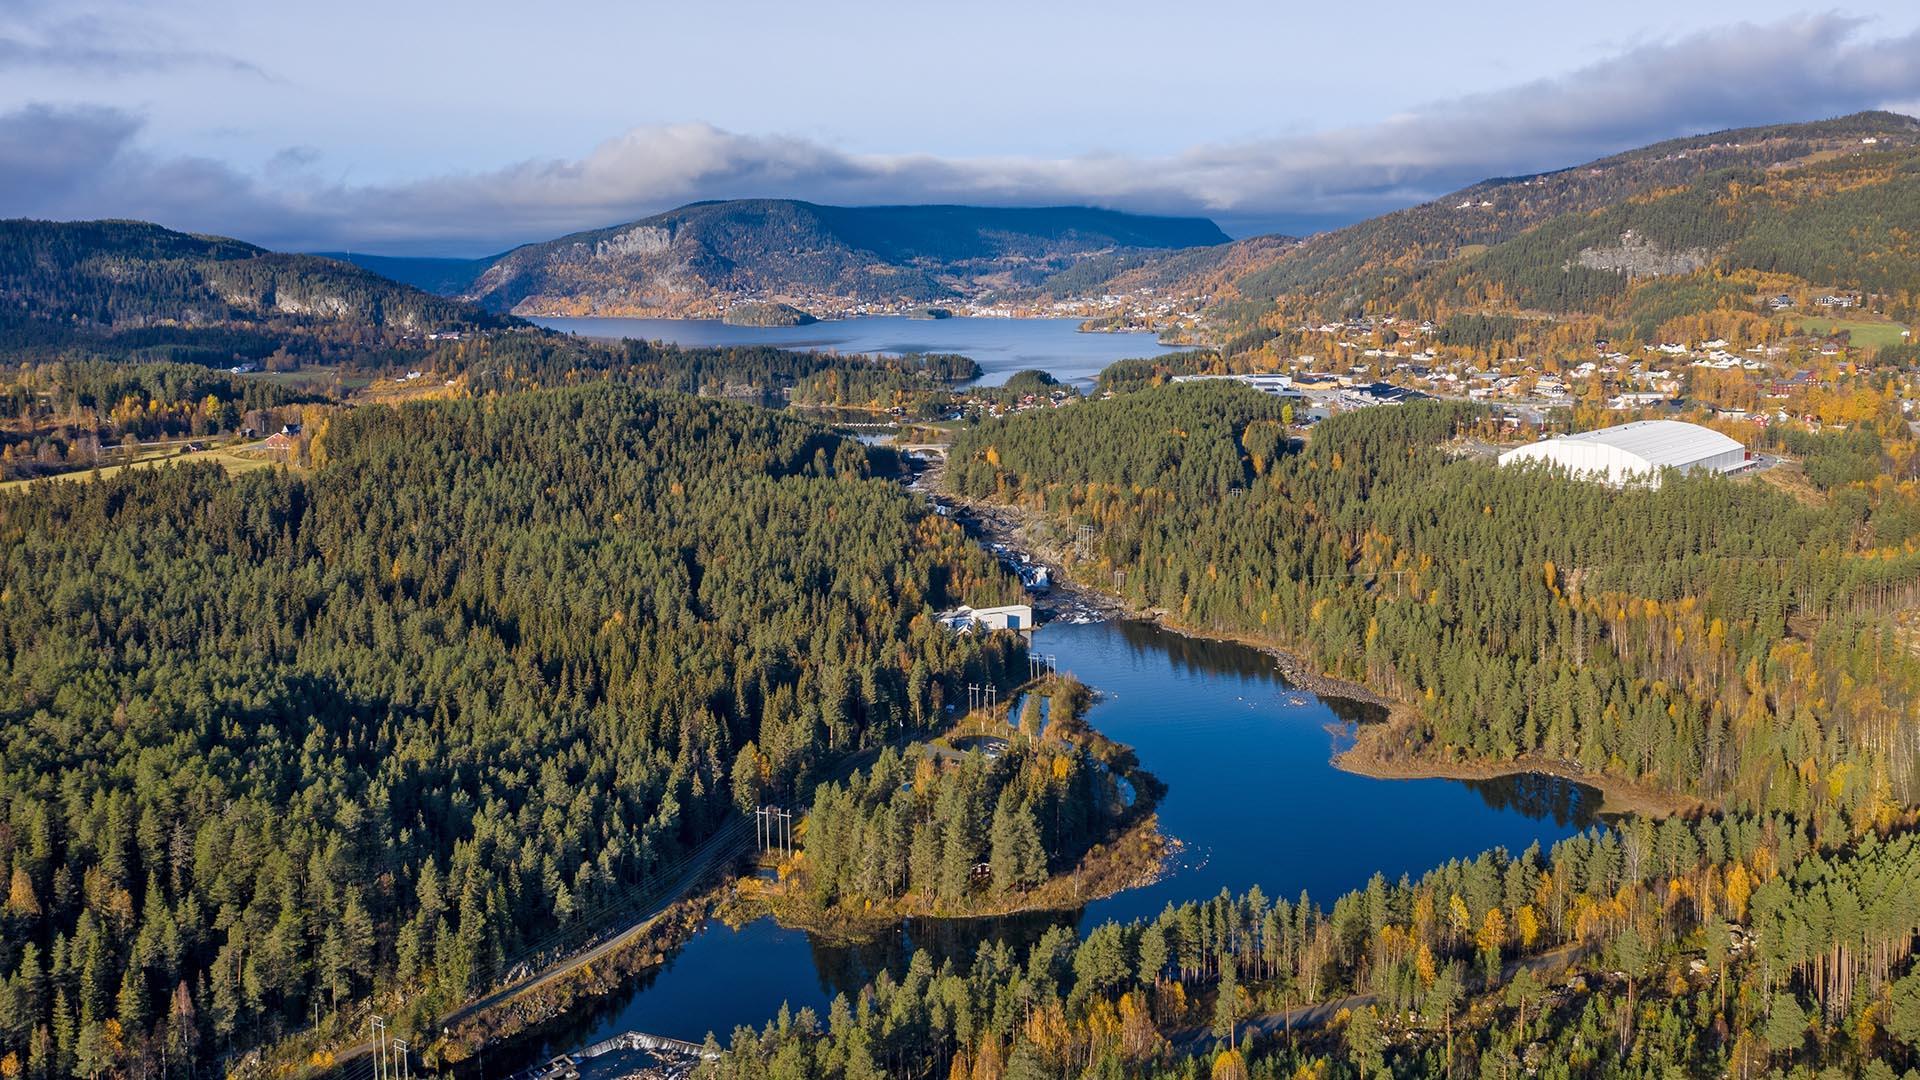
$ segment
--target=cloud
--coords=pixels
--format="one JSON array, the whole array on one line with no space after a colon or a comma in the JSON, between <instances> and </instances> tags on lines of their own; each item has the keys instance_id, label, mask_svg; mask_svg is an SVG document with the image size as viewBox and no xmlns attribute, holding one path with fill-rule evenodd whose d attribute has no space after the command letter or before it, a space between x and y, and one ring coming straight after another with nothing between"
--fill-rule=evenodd
<instances>
[{"instance_id":1,"label":"cloud","mask_svg":"<svg viewBox=\"0 0 1920 1080\"><path fill-rule=\"evenodd\" d=\"M207 68L264 77L266 73L250 62L218 52L166 43L166 34L133 11L117 11L111 18L93 14L68 15L55 18L29 7L0 27L0 71L25 68L62 70L93 76L115 77L188 68Z\"/></svg>"},{"instance_id":2,"label":"cloud","mask_svg":"<svg viewBox=\"0 0 1920 1080\"><path fill-rule=\"evenodd\" d=\"M154 156L136 147L141 119L123 110L108 107L31 105L0 116L0 215L54 218L122 217L146 219L197 231L219 231L242 235L318 235L338 224L292 212L285 196L220 162L202 158Z\"/></svg>"},{"instance_id":3,"label":"cloud","mask_svg":"<svg viewBox=\"0 0 1920 1080\"><path fill-rule=\"evenodd\" d=\"M1370 125L1269 139L1204 145L1156 158L1118 156L945 158L928 154L854 154L801 138L733 133L700 122L635 128L577 158L529 160L486 172L435 177L399 184L354 186L321 179L321 161L305 150L286 151L253 175L207 159L165 158L137 145L138 119L112 110L33 107L0 117L0 164L24 153L27 169L0 171L0 213L143 216L180 227L226 232L278 246L475 252L646 215L692 199L775 195L850 204L894 202L1089 203L1139 211L1208 214L1230 225L1345 221L1431 198L1482 178L1559 168L1661 139L1722 128L1826 117L1920 98L1920 32L1874 37L1860 20L1822 14L1763 25L1741 24L1631 49L1553 78L1424 106Z\"/></svg>"}]
</instances>

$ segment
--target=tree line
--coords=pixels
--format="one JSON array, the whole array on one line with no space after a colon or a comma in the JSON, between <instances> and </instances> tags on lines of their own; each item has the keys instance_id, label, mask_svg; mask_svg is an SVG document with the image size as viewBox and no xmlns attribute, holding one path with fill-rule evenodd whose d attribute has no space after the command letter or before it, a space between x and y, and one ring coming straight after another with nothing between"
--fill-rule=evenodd
<instances>
[{"instance_id":1,"label":"tree line","mask_svg":"<svg viewBox=\"0 0 1920 1080\"><path fill-rule=\"evenodd\" d=\"M701 1075L716 1080L909 1076L1023 1080L1078 1075L1145 1077L1500 1075L1759 1075L1770 1067L1885 1076L1920 1065L1920 975L1913 972L1909 946L1920 927L1920 845L1905 824L1822 848L1802 821L1771 815L1628 822L1515 854L1497 849L1392 882L1382 877L1332 900L1270 898L1260 889L1167 907L1154 919L1101 923L1080 936L1059 925L1021 954L1001 940L938 964L923 950L853 995L837 996L826 1015L785 1012L761 1029L737 1028ZM1293 1028L1289 1019L1310 1002L1332 1002L1331 1020Z\"/></svg>"}]
</instances>

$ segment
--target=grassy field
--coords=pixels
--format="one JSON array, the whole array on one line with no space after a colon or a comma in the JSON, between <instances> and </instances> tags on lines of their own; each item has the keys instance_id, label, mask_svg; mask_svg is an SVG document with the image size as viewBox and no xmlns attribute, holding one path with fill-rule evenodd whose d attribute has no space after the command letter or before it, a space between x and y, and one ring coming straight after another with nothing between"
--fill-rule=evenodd
<instances>
[{"instance_id":1,"label":"grassy field","mask_svg":"<svg viewBox=\"0 0 1920 1080\"><path fill-rule=\"evenodd\" d=\"M221 465L228 473L233 474L269 467L279 463L269 457L244 455L228 449L216 448L197 452L148 455L130 463L104 467L98 470L80 470L57 475L0 482L0 492L16 491L38 483L61 479L88 481L97 476L103 478L131 469L157 467L190 462L210 462Z\"/></svg>"},{"instance_id":2,"label":"grassy field","mask_svg":"<svg viewBox=\"0 0 1920 1080\"><path fill-rule=\"evenodd\" d=\"M1802 317L1795 320L1801 332L1817 334L1830 334L1842 331L1849 332L1852 346L1878 349L1885 346L1903 344L1913 339L1900 336L1909 327L1893 322L1811 317Z\"/></svg>"},{"instance_id":3,"label":"grassy field","mask_svg":"<svg viewBox=\"0 0 1920 1080\"><path fill-rule=\"evenodd\" d=\"M343 392L350 392L364 388L374 381L373 376L358 372L344 372L339 365L308 365L296 370L283 372L257 372L245 374L243 378L273 383L295 389L306 389L318 392L331 392L337 389Z\"/></svg>"}]
</instances>

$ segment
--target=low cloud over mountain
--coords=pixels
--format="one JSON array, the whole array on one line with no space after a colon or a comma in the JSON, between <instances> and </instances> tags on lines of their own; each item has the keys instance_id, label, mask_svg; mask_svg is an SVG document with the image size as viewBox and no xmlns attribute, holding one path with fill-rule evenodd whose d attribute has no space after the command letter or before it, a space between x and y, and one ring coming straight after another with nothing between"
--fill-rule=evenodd
<instances>
[{"instance_id":1,"label":"low cloud over mountain","mask_svg":"<svg viewBox=\"0 0 1920 1080\"><path fill-rule=\"evenodd\" d=\"M1742 24L1634 47L1559 76L1433 104L1371 124L1292 136L1196 146L1169 156L983 157L850 153L804 138L737 133L695 122L634 128L577 158L526 160L494 170L392 184L356 185L325 177L326 162L296 148L251 171L212 159L174 156L143 144L139 116L113 107L31 104L0 117L0 214L54 217L133 216L290 247L476 253L649 213L694 199L777 195L840 204L952 202L1007 205L1092 204L1136 211L1209 214L1235 232L1322 227L1420 201L1483 177L1556 168L1675 135L1743 125L1816 118L1882 106L1913 111L1920 102L1920 32L1879 36L1859 20L1828 14L1760 25ZM0 40L0 58L29 46ZM43 50L36 62L59 62Z\"/></svg>"}]
</instances>

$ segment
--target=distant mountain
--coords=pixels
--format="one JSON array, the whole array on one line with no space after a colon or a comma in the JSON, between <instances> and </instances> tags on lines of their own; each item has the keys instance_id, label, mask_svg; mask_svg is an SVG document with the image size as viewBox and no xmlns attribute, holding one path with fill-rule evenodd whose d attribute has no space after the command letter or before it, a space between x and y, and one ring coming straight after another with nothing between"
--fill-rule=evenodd
<instances>
[{"instance_id":1,"label":"distant mountain","mask_svg":"<svg viewBox=\"0 0 1920 1080\"><path fill-rule=\"evenodd\" d=\"M1757 304L1761 288L1801 287L1892 292L1920 289L1920 265L1910 239L1920 201L1920 120L1888 112L1868 112L1826 121L1741 129L1672 140L1554 172L1484 181L1439 199L1309 238L1237 278L1216 297L1224 330L1266 321L1273 309L1331 315L1361 309L1409 312L1428 317L1460 311L1587 316L1640 328L1695 311Z\"/></svg>"},{"instance_id":2,"label":"distant mountain","mask_svg":"<svg viewBox=\"0 0 1920 1080\"><path fill-rule=\"evenodd\" d=\"M1279 258L1301 242L1298 238L1276 234L1257 236L1224 244L1169 250L1128 250L1091 257L1044 280L1039 291L1051 297L1081 297L1148 289L1164 294L1196 297L1212 295L1240 277Z\"/></svg>"},{"instance_id":3,"label":"distant mountain","mask_svg":"<svg viewBox=\"0 0 1920 1080\"><path fill-rule=\"evenodd\" d=\"M362 268L328 258L276 253L234 239L183 233L138 221L54 222L18 219L0 221L0 320L17 325L106 330L158 325L301 323L417 331L500 322L499 317L463 303L400 284Z\"/></svg>"},{"instance_id":4,"label":"distant mountain","mask_svg":"<svg viewBox=\"0 0 1920 1080\"><path fill-rule=\"evenodd\" d=\"M742 200L697 203L632 223L517 248L492 262L462 295L493 310L529 314L716 314L737 301L770 301L812 310L860 304L914 304L1041 291L1050 279L1092 258L1227 244L1227 236L1206 219L1144 216L1083 207L1001 209L957 206L832 207L787 200Z\"/></svg>"},{"instance_id":5,"label":"distant mountain","mask_svg":"<svg viewBox=\"0 0 1920 1080\"><path fill-rule=\"evenodd\" d=\"M284 370L302 364L391 362L401 349L423 346L425 334L450 330L483 330L520 324L518 320L393 281L362 268L327 258L276 253L234 239L183 233L139 221L56 222L0 220L0 356L11 362L80 358L133 362L172 362L219 368L247 364Z\"/></svg>"},{"instance_id":6,"label":"distant mountain","mask_svg":"<svg viewBox=\"0 0 1920 1080\"><path fill-rule=\"evenodd\" d=\"M481 273L501 256L496 255L476 259L382 256L348 252L317 252L316 256L353 264L392 280L438 295L455 296L468 290Z\"/></svg>"}]
</instances>

